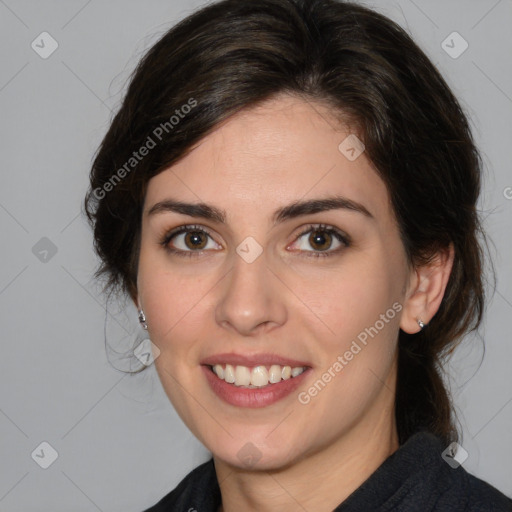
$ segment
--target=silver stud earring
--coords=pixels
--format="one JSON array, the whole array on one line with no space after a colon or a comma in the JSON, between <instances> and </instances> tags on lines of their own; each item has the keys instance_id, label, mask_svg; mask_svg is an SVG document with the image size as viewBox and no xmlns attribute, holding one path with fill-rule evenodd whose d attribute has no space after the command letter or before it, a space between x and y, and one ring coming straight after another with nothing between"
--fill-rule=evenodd
<instances>
[{"instance_id":1,"label":"silver stud earring","mask_svg":"<svg viewBox=\"0 0 512 512\"><path fill-rule=\"evenodd\" d=\"M422 320L418 319L417 318L417 322L420 328L420 330L423 330L426 326L426 325Z\"/></svg>"},{"instance_id":2,"label":"silver stud earring","mask_svg":"<svg viewBox=\"0 0 512 512\"><path fill-rule=\"evenodd\" d=\"M146 329L147 331L148 327L146 321L145 315L142 309L141 308L138 312L138 317L139 321L145 331Z\"/></svg>"}]
</instances>

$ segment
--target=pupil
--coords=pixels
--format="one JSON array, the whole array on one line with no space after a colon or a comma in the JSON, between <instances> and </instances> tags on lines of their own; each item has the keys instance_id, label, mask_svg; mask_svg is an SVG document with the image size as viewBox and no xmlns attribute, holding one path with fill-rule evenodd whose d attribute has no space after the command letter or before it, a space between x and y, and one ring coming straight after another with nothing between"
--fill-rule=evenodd
<instances>
[{"instance_id":1,"label":"pupil","mask_svg":"<svg viewBox=\"0 0 512 512\"><path fill-rule=\"evenodd\" d=\"M202 233L198 232L190 232L187 234L186 241L188 246L188 242L190 242L190 244L189 248L200 249L201 249L205 246L205 242L201 240Z\"/></svg>"},{"instance_id":2,"label":"pupil","mask_svg":"<svg viewBox=\"0 0 512 512\"><path fill-rule=\"evenodd\" d=\"M323 247L317 247L317 249L321 250L325 250L329 248L330 244L330 235L324 236L326 235L325 232L319 231L314 231L311 235L311 241L313 246L325 246ZM325 234L318 234L320 233L324 233Z\"/></svg>"}]
</instances>

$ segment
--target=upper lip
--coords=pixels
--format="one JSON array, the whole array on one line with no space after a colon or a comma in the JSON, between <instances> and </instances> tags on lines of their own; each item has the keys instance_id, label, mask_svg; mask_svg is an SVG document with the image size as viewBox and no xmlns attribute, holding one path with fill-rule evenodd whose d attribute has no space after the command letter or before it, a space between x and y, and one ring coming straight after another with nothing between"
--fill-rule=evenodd
<instances>
[{"instance_id":1,"label":"upper lip","mask_svg":"<svg viewBox=\"0 0 512 512\"><path fill-rule=\"evenodd\" d=\"M258 365L271 365L276 364L281 366L302 367L306 367L310 366L306 362L270 353L263 353L259 354L245 355L234 353L224 353L222 354L217 354L207 357L201 361L201 364L213 366L217 364L226 364L246 366L250 367Z\"/></svg>"}]
</instances>

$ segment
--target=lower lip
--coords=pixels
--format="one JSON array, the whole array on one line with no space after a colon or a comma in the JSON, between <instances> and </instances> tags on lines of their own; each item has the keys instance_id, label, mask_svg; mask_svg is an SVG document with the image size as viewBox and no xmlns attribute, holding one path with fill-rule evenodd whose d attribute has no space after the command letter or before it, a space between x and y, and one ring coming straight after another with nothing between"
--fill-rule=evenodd
<instances>
[{"instance_id":1,"label":"lower lip","mask_svg":"<svg viewBox=\"0 0 512 512\"><path fill-rule=\"evenodd\" d=\"M255 408L261 408L275 403L289 395L297 389L311 369L307 368L302 374L286 380L282 380L278 383L269 385L262 388L242 388L226 382L215 375L208 365L202 365L202 368L213 391L222 399L229 404L240 407Z\"/></svg>"}]
</instances>

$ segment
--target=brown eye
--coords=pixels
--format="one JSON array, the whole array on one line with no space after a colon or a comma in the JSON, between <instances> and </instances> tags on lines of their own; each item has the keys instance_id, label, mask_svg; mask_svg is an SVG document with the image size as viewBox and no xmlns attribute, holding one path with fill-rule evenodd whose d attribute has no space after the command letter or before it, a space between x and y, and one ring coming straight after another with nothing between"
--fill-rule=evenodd
<instances>
[{"instance_id":1,"label":"brown eye","mask_svg":"<svg viewBox=\"0 0 512 512\"><path fill-rule=\"evenodd\" d=\"M198 231L191 231L187 232L184 238L184 242L189 249L194 250L201 250L206 246L207 242L207 236L205 236L205 233Z\"/></svg>"},{"instance_id":2,"label":"brown eye","mask_svg":"<svg viewBox=\"0 0 512 512\"><path fill-rule=\"evenodd\" d=\"M207 251L211 249L222 249L213 239L209 232L197 226L187 226L177 228L166 234L160 242L164 249L173 255L196 256L201 255L203 250Z\"/></svg>"},{"instance_id":3,"label":"brown eye","mask_svg":"<svg viewBox=\"0 0 512 512\"><path fill-rule=\"evenodd\" d=\"M332 243L332 235L324 230L316 230L311 232L308 240L312 248L319 251L323 251L329 249Z\"/></svg>"},{"instance_id":4,"label":"brown eye","mask_svg":"<svg viewBox=\"0 0 512 512\"><path fill-rule=\"evenodd\" d=\"M333 256L340 253L351 245L351 240L349 236L340 231L336 228L321 224L323 225L310 225L300 234L294 244L294 249L297 249L306 256L320 257Z\"/></svg>"}]
</instances>

